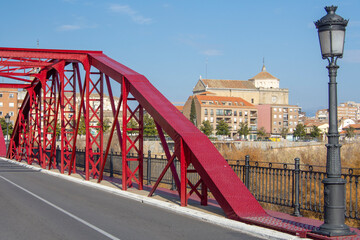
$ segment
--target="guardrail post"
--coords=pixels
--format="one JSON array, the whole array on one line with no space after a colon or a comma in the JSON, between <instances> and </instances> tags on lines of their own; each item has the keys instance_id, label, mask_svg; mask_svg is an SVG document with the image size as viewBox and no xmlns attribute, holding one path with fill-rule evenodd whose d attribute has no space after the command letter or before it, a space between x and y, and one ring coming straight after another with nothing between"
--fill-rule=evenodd
<instances>
[{"instance_id":1,"label":"guardrail post","mask_svg":"<svg viewBox=\"0 0 360 240\"><path fill-rule=\"evenodd\" d=\"M176 187L173 175L172 174L171 181L171 189L169 190L176 190ZM174 162L175 170L176 168L176 159L175 157L173 164Z\"/></svg>"},{"instance_id":2,"label":"guardrail post","mask_svg":"<svg viewBox=\"0 0 360 240\"><path fill-rule=\"evenodd\" d=\"M245 172L244 170L245 176L244 181L245 181L244 183L247 188L249 189L249 184L250 178L249 173L250 167L249 160L250 162L250 157L251 156L247 155L245 157Z\"/></svg>"},{"instance_id":3,"label":"guardrail post","mask_svg":"<svg viewBox=\"0 0 360 240\"><path fill-rule=\"evenodd\" d=\"M56 156L55 154L56 158L56 166L58 166L60 161L59 159L60 155L60 154L57 153L61 150L60 149L59 144L56 149Z\"/></svg>"},{"instance_id":4,"label":"guardrail post","mask_svg":"<svg viewBox=\"0 0 360 240\"><path fill-rule=\"evenodd\" d=\"M294 192L293 199L294 213L291 215L298 217L302 216L300 212L299 196L300 186L300 160L299 158L295 158L295 165L294 176Z\"/></svg>"},{"instance_id":5,"label":"guardrail post","mask_svg":"<svg viewBox=\"0 0 360 240\"><path fill-rule=\"evenodd\" d=\"M147 185L151 185L151 152L152 151L148 150L147 166Z\"/></svg>"},{"instance_id":6,"label":"guardrail post","mask_svg":"<svg viewBox=\"0 0 360 240\"><path fill-rule=\"evenodd\" d=\"M113 177L113 161L112 157L113 153L113 149L111 149L110 154L110 177Z\"/></svg>"}]
</instances>

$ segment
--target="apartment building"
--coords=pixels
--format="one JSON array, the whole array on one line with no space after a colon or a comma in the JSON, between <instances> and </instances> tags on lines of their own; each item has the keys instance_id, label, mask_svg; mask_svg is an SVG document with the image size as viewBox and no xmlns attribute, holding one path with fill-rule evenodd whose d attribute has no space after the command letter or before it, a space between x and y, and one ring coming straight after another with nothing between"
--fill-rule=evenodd
<instances>
[{"instance_id":1,"label":"apartment building","mask_svg":"<svg viewBox=\"0 0 360 240\"><path fill-rule=\"evenodd\" d=\"M348 102L344 103L340 103L337 108L337 113L339 122L342 119L350 119L356 121L360 120L360 105L359 103L351 102ZM328 114L328 109L321 109L316 112L316 119L321 120L327 120L328 118L329 112Z\"/></svg>"},{"instance_id":2,"label":"apartment building","mask_svg":"<svg viewBox=\"0 0 360 240\"><path fill-rule=\"evenodd\" d=\"M299 117L301 112L301 108L296 105L281 105L283 104L276 105L272 105L269 104L265 105L257 105L258 111L258 128L264 127L267 133L269 133L272 135L280 135L283 129L288 129L288 134L292 134L297 125L302 122Z\"/></svg>"},{"instance_id":3,"label":"apartment building","mask_svg":"<svg viewBox=\"0 0 360 240\"><path fill-rule=\"evenodd\" d=\"M239 126L241 122L247 123L251 131L249 139L256 139L257 122L258 116L257 112L258 112L257 108L252 104L239 97L230 97L206 95L210 93L202 93L204 94L190 96L186 102L183 108L183 113L189 120L190 118L191 106L193 99L194 101L197 118L196 119L196 125L199 129L203 121L209 120L210 123L213 129L213 134L215 134L217 125L220 120L224 120L229 126L230 133L232 138L237 138L237 131L239 130Z\"/></svg>"},{"instance_id":4,"label":"apartment building","mask_svg":"<svg viewBox=\"0 0 360 240\"><path fill-rule=\"evenodd\" d=\"M0 117L3 118L8 114L9 114L11 123L14 124L18 114L18 89L14 88L0 88Z\"/></svg>"}]
</instances>

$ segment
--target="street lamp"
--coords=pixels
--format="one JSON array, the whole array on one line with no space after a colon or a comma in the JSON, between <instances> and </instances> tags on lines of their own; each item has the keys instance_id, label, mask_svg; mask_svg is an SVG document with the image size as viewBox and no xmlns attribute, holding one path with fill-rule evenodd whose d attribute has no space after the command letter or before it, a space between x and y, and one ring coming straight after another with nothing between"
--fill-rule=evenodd
<instances>
[{"instance_id":1,"label":"street lamp","mask_svg":"<svg viewBox=\"0 0 360 240\"><path fill-rule=\"evenodd\" d=\"M8 131L8 127L10 120L10 115L7 113L5 117L5 121L7 126L7 134L6 135L7 139L6 144L6 152L8 148L9 138Z\"/></svg>"},{"instance_id":2,"label":"street lamp","mask_svg":"<svg viewBox=\"0 0 360 240\"><path fill-rule=\"evenodd\" d=\"M323 59L327 59L329 63L327 67L329 72L329 125L327 151L327 156L326 169L327 177L322 181L324 185L324 222L316 233L328 236L337 236L354 235L345 223L345 180L341 178L341 167L340 150L337 113L337 93L336 78L338 66L336 64L338 58L342 58L343 54L345 35L345 31L348 21L344 19L335 13L337 6L329 6L324 8L328 13L315 23L318 32L322 56Z\"/></svg>"}]
</instances>

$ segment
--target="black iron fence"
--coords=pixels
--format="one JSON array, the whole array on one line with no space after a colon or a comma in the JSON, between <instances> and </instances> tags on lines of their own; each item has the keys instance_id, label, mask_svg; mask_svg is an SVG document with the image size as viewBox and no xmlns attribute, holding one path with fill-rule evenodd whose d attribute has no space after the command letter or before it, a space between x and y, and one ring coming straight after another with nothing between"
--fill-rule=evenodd
<instances>
[{"instance_id":1,"label":"black iron fence","mask_svg":"<svg viewBox=\"0 0 360 240\"><path fill-rule=\"evenodd\" d=\"M300 164L300 159L295 159L293 163L282 163L260 162L251 161L247 155L244 160L229 161L231 167L258 201L293 208L294 215L301 216L301 210L311 211L317 213L323 213L324 209L323 199L324 195L324 191L322 181L326 176L325 167L321 166ZM359 206L360 190L359 186L360 174L360 169L350 168L343 168L342 178L346 180L346 218L360 220L359 212L360 204ZM143 167L144 171L143 175L145 183L149 185L156 181L167 163L167 159L162 155L152 155L150 151L144 156ZM111 176L115 174L122 174L122 168L121 153L110 151L105 167L104 171ZM85 169L85 150L77 149L76 158L76 166L81 169ZM175 189L175 184L170 170L167 172L160 183L169 185L170 189ZM197 173L191 173L187 176L191 182L196 182L200 179ZM180 162L175 158L174 162L178 173L180 173ZM56 156L57 163L60 163L60 151L58 148ZM132 171L136 167L134 162L129 162ZM132 155L130 153L130 157L137 157Z\"/></svg>"},{"instance_id":2,"label":"black iron fence","mask_svg":"<svg viewBox=\"0 0 360 240\"><path fill-rule=\"evenodd\" d=\"M293 164L285 163L257 162L251 162L248 156L243 160L236 161L236 164L230 164L236 173L242 180L258 201L283 206L294 208L293 215L301 216L301 210L306 210L318 213L324 213L324 203L323 205L324 191L322 181L326 176L326 170L324 166L300 165L300 159L295 159ZM346 218L359 220L359 200L360 195L359 180L360 180L359 169L347 168L342 168L342 178L346 180Z\"/></svg>"}]
</instances>

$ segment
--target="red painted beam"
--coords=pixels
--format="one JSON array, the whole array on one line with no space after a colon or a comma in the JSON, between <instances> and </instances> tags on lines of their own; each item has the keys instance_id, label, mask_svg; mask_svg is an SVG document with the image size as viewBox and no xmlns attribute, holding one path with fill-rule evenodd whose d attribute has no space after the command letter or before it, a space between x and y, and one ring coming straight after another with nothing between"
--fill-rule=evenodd
<instances>
[{"instance_id":1,"label":"red painted beam","mask_svg":"<svg viewBox=\"0 0 360 240\"><path fill-rule=\"evenodd\" d=\"M119 63L103 54L90 54L90 63L101 71L120 83L123 75L127 79L130 84L130 92L143 107L166 132L172 139L177 142L181 141L190 153L191 162L224 211L227 216L232 219L239 219L239 217L252 216L266 216L267 214L255 198L245 186L231 168L226 161L206 136L198 129L142 75Z\"/></svg>"}]
</instances>

